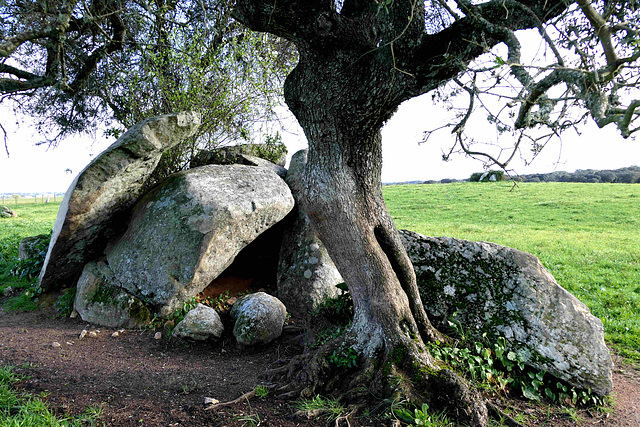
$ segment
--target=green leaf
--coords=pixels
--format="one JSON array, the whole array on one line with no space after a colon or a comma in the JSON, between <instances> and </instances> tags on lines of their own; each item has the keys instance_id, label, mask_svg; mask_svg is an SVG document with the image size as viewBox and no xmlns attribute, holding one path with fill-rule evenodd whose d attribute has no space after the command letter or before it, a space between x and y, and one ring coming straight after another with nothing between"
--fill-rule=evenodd
<instances>
[{"instance_id":1,"label":"green leaf","mask_svg":"<svg viewBox=\"0 0 640 427\"><path fill-rule=\"evenodd\" d=\"M527 387L523 387L522 389L522 393L524 397L530 400L537 401L541 400L540 399L539 393L535 389Z\"/></svg>"}]
</instances>

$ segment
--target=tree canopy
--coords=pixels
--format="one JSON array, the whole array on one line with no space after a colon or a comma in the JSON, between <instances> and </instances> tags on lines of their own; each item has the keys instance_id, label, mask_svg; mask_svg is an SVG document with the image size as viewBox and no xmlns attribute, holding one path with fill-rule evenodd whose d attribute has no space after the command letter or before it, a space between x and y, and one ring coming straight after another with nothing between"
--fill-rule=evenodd
<instances>
[{"instance_id":1,"label":"tree canopy","mask_svg":"<svg viewBox=\"0 0 640 427\"><path fill-rule=\"evenodd\" d=\"M114 135L146 118L177 111L192 109L202 112L204 124L198 135L170 153L160 167L173 171L184 166L197 148L210 148L232 141L252 139L254 127L275 118L274 107L280 105L282 80L295 56L295 51L274 37L249 31L231 18L231 2L214 0L179 2L169 0L141 1L100 0L87 2L71 1L36 1L8 1L0 3L0 92L3 102L11 100L18 111L34 119L40 132L48 135L53 143L72 133L90 131L106 124Z\"/></svg>"}]
</instances>

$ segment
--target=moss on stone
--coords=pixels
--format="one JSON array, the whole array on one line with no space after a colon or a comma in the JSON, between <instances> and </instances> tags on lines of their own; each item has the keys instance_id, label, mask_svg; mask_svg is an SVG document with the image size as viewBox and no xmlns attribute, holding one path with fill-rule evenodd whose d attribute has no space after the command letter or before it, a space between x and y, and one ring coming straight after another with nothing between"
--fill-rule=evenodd
<instances>
[{"instance_id":1,"label":"moss on stone","mask_svg":"<svg viewBox=\"0 0 640 427\"><path fill-rule=\"evenodd\" d=\"M130 317L138 324L148 324L151 320L151 312L142 301L134 297L132 302L129 304L129 308L128 312Z\"/></svg>"},{"instance_id":2,"label":"moss on stone","mask_svg":"<svg viewBox=\"0 0 640 427\"><path fill-rule=\"evenodd\" d=\"M110 305L117 305L118 303L116 296L118 291L113 287L105 283L101 282L96 285L94 292L87 296L88 301L93 304L100 303Z\"/></svg>"}]
</instances>

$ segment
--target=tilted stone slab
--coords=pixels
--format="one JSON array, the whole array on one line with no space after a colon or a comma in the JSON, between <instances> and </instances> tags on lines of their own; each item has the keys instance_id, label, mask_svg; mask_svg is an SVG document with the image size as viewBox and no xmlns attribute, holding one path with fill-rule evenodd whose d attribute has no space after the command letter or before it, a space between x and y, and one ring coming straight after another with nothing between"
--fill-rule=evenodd
<instances>
[{"instance_id":1,"label":"tilted stone slab","mask_svg":"<svg viewBox=\"0 0 640 427\"><path fill-rule=\"evenodd\" d=\"M280 260L278 268L278 297L285 305L290 313L299 318L307 318L313 309L328 298L334 298L339 294L336 285L343 282L342 278L321 241L313 230L305 212L296 206L287 219L280 252ZM300 150L292 156L286 180L295 199L299 198L301 193L302 175L307 159L307 150Z\"/></svg>"},{"instance_id":2,"label":"tilted stone slab","mask_svg":"<svg viewBox=\"0 0 640 427\"><path fill-rule=\"evenodd\" d=\"M448 321L459 322L464 332L479 340L486 331L490 340L504 337L510 349L518 353L529 365L547 372L580 389L590 389L601 397L612 391L612 361L604 340L602 322L590 313L586 306L560 286L534 255L488 242L473 242L443 237L439 238L427 237L402 229L401 236L415 269L424 306L435 327L446 328Z\"/></svg>"},{"instance_id":3,"label":"tilted stone slab","mask_svg":"<svg viewBox=\"0 0 640 427\"><path fill-rule=\"evenodd\" d=\"M135 207L126 233L106 249L108 261L122 287L158 309L162 316L168 316L185 302L200 292L231 264L237 254L263 232L284 218L293 207L294 201L288 186L279 176L267 168L239 165L211 165L192 169L172 175L152 191L146 194Z\"/></svg>"},{"instance_id":4,"label":"tilted stone slab","mask_svg":"<svg viewBox=\"0 0 640 427\"><path fill-rule=\"evenodd\" d=\"M67 191L60 207L45 262L40 275L40 285L46 290L59 287L63 284L73 285L86 263L100 257L109 238L113 237L124 223L120 216L126 214L140 196L148 179L164 152L195 133L200 125L200 114L184 112L147 119L131 128L87 166L76 178Z\"/></svg>"}]
</instances>

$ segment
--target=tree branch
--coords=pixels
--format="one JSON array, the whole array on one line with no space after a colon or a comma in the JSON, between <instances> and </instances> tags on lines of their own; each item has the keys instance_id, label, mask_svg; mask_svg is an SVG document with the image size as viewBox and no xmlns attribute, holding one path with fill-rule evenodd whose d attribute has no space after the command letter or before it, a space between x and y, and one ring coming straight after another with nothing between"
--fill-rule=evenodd
<instances>
[{"instance_id":1,"label":"tree branch","mask_svg":"<svg viewBox=\"0 0 640 427\"><path fill-rule=\"evenodd\" d=\"M477 5L473 5L466 0L458 2L466 13L465 17L456 21L449 27L435 34L424 36L414 56L414 69L407 70L417 76L422 94L449 80L465 69L468 63L500 42L505 41L505 35L510 34L517 30L533 28L540 28L541 23L559 15L569 7L562 1L537 0L528 2L509 0L495 0Z\"/></svg>"},{"instance_id":2,"label":"tree branch","mask_svg":"<svg viewBox=\"0 0 640 427\"><path fill-rule=\"evenodd\" d=\"M312 1L300 0L238 0L232 16L240 22L253 30L267 32L295 41L303 41L306 37L312 36L316 33L315 26L322 26L323 22L318 22L322 16L331 15L337 15L333 1L329 0Z\"/></svg>"},{"instance_id":3,"label":"tree branch","mask_svg":"<svg viewBox=\"0 0 640 427\"><path fill-rule=\"evenodd\" d=\"M596 33L604 51L607 63L612 68L612 72L618 66L617 61L618 61L618 57L611 39L612 32L603 17L594 9L589 0L576 0L582 11L596 31Z\"/></svg>"},{"instance_id":4,"label":"tree branch","mask_svg":"<svg viewBox=\"0 0 640 427\"><path fill-rule=\"evenodd\" d=\"M0 42L0 57L10 57L16 50L16 49L26 42L46 38L56 38L65 33L69 26L73 10L78 2L78 0L68 3L66 2L61 6L60 11L55 21L44 28L40 30L33 30L25 31L14 36L6 39Z\"/></svg>"}]
</instances>

